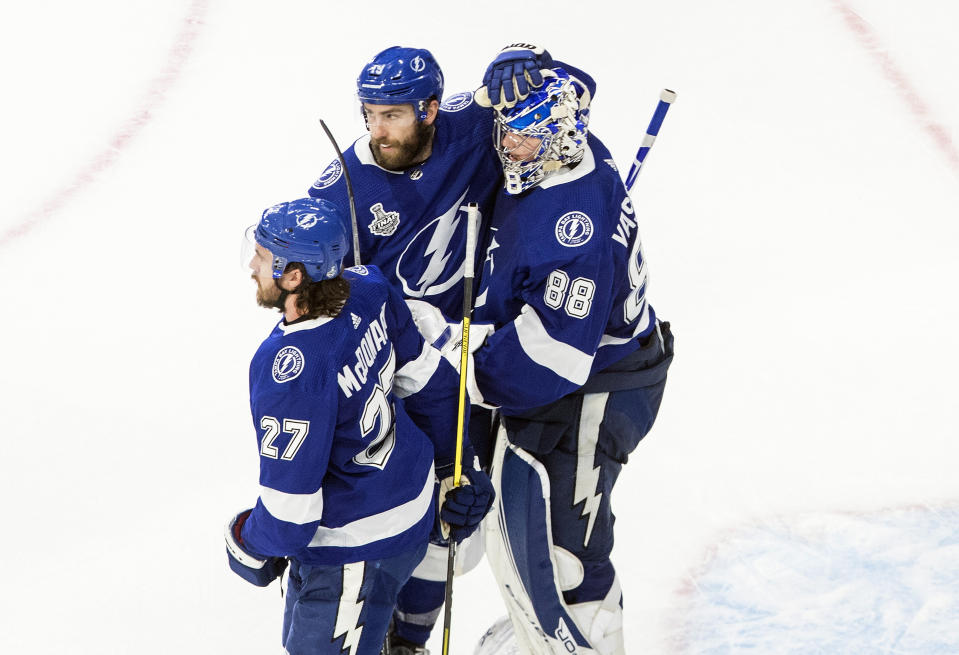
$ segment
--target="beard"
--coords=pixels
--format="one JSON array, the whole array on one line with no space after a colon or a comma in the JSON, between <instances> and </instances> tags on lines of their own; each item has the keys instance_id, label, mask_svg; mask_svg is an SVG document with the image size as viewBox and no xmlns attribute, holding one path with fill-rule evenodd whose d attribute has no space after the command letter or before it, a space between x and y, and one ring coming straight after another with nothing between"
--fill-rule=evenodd
<instances>
[{"instance_id":1,"label":"beard","mask_svg":"<svg viewBox=\"0 0 959 655\"><path fill-rule=\"evenodd\" d=\"M414 131L410 139L399 141L391 141L384 139L376 139L371 137L370 146L374 159L378 165L387 170L396 171L405 170L423 159L422 154L431 143L434 131L434 126L418 121L414 125ZM384 151L380 148L381 144L391 146L390 150Z\"/></svg>"},{"instance_id":2,"label":"beard","mask_svg":"<svg viewBox=\"0 0 959 655\"><path fill-rule=\"evenodd\" d=\"M256 281L257 285L256 301L259 306L270 309L283 309L279 302L281 295L281 290L274 280L271 280L270 285L265 288L255 276L250 276Z\"/></svg>"}]
</instances>

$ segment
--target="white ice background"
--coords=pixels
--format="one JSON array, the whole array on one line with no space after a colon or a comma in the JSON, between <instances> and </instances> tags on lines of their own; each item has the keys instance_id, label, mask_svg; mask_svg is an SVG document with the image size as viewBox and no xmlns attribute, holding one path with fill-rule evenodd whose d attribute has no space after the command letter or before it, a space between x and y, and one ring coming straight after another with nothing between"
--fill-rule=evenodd
<instances>
[{"instance_id":1,"label":"white ice background","mask_svg":"<svg viewBox=\"0 0 959 655\"><path fill-rule=\"evenodd\" d=\"M626 466L613 499L618 519L614 556L624 591L628 653L959 653L959 456L957 408L959 237L959 44L959 4L942 0L873 0L488 3L425 3L189 0L34 0L0 5L0 209L0 427L5 445L0 460L0 653L63 654L278 653L282 603L276 587L254 589L229 572L220 534L229 515L255 501L257 466L245 387L248 359L277 316L257 307L237 254L241 232L268 204L301 196L334 155L317 122L323 117L344 146L363 131L352 86L363 62L389 44L429 47L446 71L448 93L474 88L495 51L512 40L534 41L593 74L598 84L591 125L626 170L663 86L679 94L633 193L652 276L650 296L659 314L675 326L677 352L659 421ZM485 563L455 584L452 653L464 655L503 610Z\"/></svg>"}]
</instances>

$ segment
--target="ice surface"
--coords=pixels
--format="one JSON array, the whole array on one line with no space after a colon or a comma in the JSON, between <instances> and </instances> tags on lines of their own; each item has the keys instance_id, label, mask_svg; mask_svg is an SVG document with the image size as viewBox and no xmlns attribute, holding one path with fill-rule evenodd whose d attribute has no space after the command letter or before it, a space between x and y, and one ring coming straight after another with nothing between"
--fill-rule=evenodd
<instances>
[{"instance_id":1,"label":"ice surface","mask_svg":"<svg viewBox=\"0 0 959 655\"><path fill-rule=\"evenodd\" d=\"M684 591L689 597L688 605L675 615L674 652L709 653L751 652L762 653L955 653L959 647L959 586L959 507L916 507L864 513L811 513L739 527L712 548L708 562L689 574Z\"/></svg>"},{"instance_id":2,"label":"ice surface","mask_svg":"<svg viewBox=\"0 0 959 655\"><path fill-rule=\"evenodd\" d=\"M334 155L317 122L323 117L344 146L362 132L352 87L361 63L388 44L429 46L445 69L449 92L474 87L494 52L511 41L532 40L593 74L598 84L591 125L626 171L663 86L679 93L633 192L652 274L650 300L676 330L677 352L659 422L625 468L613 500L619 521L614 557L624 588L628 653L840 652L941 653L959 628L956 600L955 500L959 499L957 390L959 309L953 299L959 274L959 174L952 155L959 140L959 47L954 37L959 5L935 0L861 0L611 3L552 2L538 14L489 5L168 0L37 0L0 6L0 57L5 91L0 123L0 401L5 449L0 461L0 495L5 500L0 549L0 653L72 654L279 653L281 599L276 588L253 589L227 570L220 532L229 515L256 499L256 465L246 395L248 357L276 319L253 304L251 283L237 265L240 234L267 205L302 195ZM485 565L455 583L452 652L464 654L503 612Z\"/></svg>"}]
</instances>

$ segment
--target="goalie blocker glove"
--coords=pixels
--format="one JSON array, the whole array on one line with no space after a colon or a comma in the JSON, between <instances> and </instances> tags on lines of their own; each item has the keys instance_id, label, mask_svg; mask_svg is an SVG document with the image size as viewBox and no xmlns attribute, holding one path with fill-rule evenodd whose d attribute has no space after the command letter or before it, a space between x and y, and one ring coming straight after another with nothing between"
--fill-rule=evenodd
<instances>
[{"instance_id":1,"label":"goalie blocker glove","mask_svg":"<svg viewBox=\"0 0 959 655\"><path fill-rule=\"evenodd\" d=\"M540 70L554 66L552 56L544 48L530 44L516 43L505 47L489 65L483 77L483 86L476 91L475 98L479 105L499 109L511 107L529 95L531 86L538 88L544 83Z\"/></svg>"},{"instance_id":2,"label":"goalie blocker glove","mask_svg":"<svg viewBox=\"0 0 959 655\"><path fill-rule=\"evenodd\" d=\"M242 538L242 527L252 510L248 509L239 513L228 523L225 533L226 548L230 567L235 573L245 580L257 586L265 587L282 574L287 565L287 559L280 557L266 557L255 554L247 549Z\"/></svg>"}]
</instances>

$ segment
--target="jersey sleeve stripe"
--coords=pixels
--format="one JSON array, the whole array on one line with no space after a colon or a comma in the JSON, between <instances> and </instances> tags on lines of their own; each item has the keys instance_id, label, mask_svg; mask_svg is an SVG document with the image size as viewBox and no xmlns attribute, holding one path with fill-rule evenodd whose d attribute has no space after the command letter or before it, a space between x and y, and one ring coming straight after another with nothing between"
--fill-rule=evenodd
<instances>
[{"instance_id":1,"label":"jersey sleeve stripe","mask_svg":"<svg viewBox=\"0 0 959 655\"><path fill-rule=\"evenodd\" d=\"M424 342L423 348L417 358L408 362L397 371L394 380L394 391L401 399L418 392L425 387L434 374L439 364L441 355L436 349Z\"/></svg>"},{"instance_id":2,"label":"jersey sleeve stripe","mask_svg":"<svg viewBox=\"0 0 959 655\"><path fill-rule=\"evenodd\" d=\"M322 487L313 494L295 494L282 492L265 486L260 486L260 498L264 506L273 517L279 520L300 525L320 520L323 514L323 491Z\"/></svg>"},{"instance_id":3,"label":"jersey sleeve stripe","mask_svg":"<svg viewBox=\"0 0 959 655\"><path fill-rule=\"evenodd\" d=\"M422 490L416 498L383 512L368 516L336 528L318 526L309 547L358 547L399 535L416 525L431 508L433 498L434 474L431 467L426 478Z\"/></svg>"},{"instance_id":4,"label":"jersey sleeve stripe","mask_svg":"<svg viewBox=\"0 0 959 655\"><path fill-rule=\"evenodd\" d=\"M612 345L619 345L627 343L637 337L649 328L651 323L650 318L649 306L644 298L642 313L638 319L630 337L622 338L606 334L601 338L600 347Z\"/></svg>"},{"instance_id":5,"label":"jersey sleeve stripe","mask_svg":"<svg viewBox=\"0 0 959 655\"><path fill-rule=\"evenodd\" d=\"M593 361L593 355L589 355L564 342L551 338L536 311L532 306L525 304L520 315L514 322L517 337L525 353L532 361L551 370L556 374L580 386L588 379Z\"/></svg>"}]
</instances>

